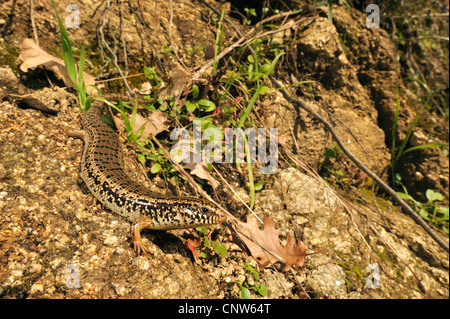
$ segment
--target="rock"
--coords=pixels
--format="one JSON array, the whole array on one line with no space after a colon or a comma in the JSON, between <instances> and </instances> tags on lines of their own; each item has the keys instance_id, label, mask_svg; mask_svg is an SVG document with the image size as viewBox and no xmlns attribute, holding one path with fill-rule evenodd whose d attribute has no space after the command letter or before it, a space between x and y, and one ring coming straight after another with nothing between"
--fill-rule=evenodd
<instances>
[{"instance_id":1,"label":"rock","mask_svg":"<svg viewBox=\"0 0 450 319\"><path fill-rule=\"evenodd\" d=\"M312 290L322 293L326 297L332 299L339 299L348 298L346 285L345 278L346 280L346 275L342 268L335 264L330 263L328 264L320 265L309 273L307 277L307 282Z\"/></svg>"}]
</instances>

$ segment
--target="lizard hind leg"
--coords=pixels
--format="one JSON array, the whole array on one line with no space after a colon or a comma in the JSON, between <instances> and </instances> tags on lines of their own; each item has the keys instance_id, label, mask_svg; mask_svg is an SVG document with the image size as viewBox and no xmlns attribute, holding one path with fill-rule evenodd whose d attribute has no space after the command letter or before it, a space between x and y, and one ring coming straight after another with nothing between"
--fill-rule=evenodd
<instances>
[{"instance_id":1,"label":"lizard hind leg","mask_svg":"<svg viewBox=\"0 0 450 319\"><path fill-rule=\"evenodd\" d=\"M78 138L84 140L85 140L86 134L87 133L83 130L77 130L69 128L67 128L65 132L65 135L68 137Z\"/></svg>"},{"instance_id":2,"label":"lizard hind leg","mask_svg":"<svg viewBox=\"0 0 450 319\"><path fill-rule=\"evenodd\" d=\"M144 229L152 229L153 224L150 218L146 217L140 217L136 222L131 225L131 238L133 243L134 249L138 256L142 251L142 254L146 254L148 253L153 254L155 251L156 247L153 245L150 247L143 242L140 232Z\"/></svg>"}]
</instances>

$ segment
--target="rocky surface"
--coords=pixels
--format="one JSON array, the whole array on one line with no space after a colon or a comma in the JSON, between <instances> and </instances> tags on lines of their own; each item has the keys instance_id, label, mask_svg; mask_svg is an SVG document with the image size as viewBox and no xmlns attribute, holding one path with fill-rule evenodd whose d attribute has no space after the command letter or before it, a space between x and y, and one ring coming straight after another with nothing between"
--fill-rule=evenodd
<instances>
[{"instance_id":1,"label":"rocky surface","mask_svg":"<svg viewBox=\"0 0 450 319\"><path fill-rule=\"evenodd\" d=\"M22 40L31 34L31 28L20 27L29 24L29 10L25 2L17 2L15 20L7 17L12 1L5 1L0 6L0 27L10 30L0 37L0 180L0 298L239 298L241 292L239 282L251 287L261 283L267 286L267 298L449 298L449 258L426 233L389 201L376 196L374 205L370 191L352 186L348 194L334 191L313 176L290 166L293 162L286 160L256 196L255 211L260 216L267 215L276 222L283 244L288 233L303 241L309 254L303 267L282 273L278 264L264 269L254 260L235 249L225 228L215 232L213 238L226 246L230 254L222 258L213 253L197 262L186 247L186 240L200 237L194 230L168 232L144 231L143 236L152 246L152 256L135 256L129 237L129 222L107 211L77 182L82 142L64 135L67 128L80 129L82 115L76 107L76 95L58 87L33 90L22 86L35 76L40 87L48 85L44 73L14 75L18 73L17 50ZM311 107L330 117L351 151L386 179L390 160L389 144L396 100L395 89L403 76L399 54L386 31L363 28L365 15L356 9L348 10L341 6L333 6L333 24L328 21L325 6L311 17L307 15L290 30L296 39L281 68L293 62L295 71L287 70L292 82L312 79L310 91L296 93L308 96ZM203 56L197 48L214 44L216 31L210 10L186 0L174 1L174 20L169 15L168 2L159 2L156 7L138 7L148 27L146 34L130 8L138 5L133 0L126 11L125 29L130 69L140 64L155 65L157 59L153 44L162 49L171 46L179 58L191 67L203 63ZM328 133L305 111L296 112L278 92L269 91L262 96L255 107L266 127L277 127L284 147L295 153L295 161L303 161L318 170L323 163L325 150L333 146ZM401 168L408 184L419 192L431 187L442 192L448 201L448 159L440 148L409 154ZM57 24L48 2L36 0L34 16L42 45L48 52L60 51ZM96 28L106 12L93 8L91 1L78 1L83 15L81 28L68 31L72 40L96 48ZM432 132L415 129L411 142L413 146L444 138L449 125L436 116ZM409 90L402 100L398 137L403 138L416 113L416 109L407 107L418 98ZM58 115L17 107L17 96L28 93L55 111ZM142 170L130 152L126 162L134 176L149 187L156 188L139 174ZM249 202L248 193L240 178L235 178L231 183L240 197ZM233 192L227 192L236 216L242 217L243 207ZM349 173L356 172L347 159L337 164L347 167ZM120 25L119 15L111 14L111 25ZM64 12L66 1L58 1L59 12ZM249 265L257 270L260 278L256 278L249 270ZM252 293L252 298L263 298L258 293Z\"/></svg>"}]
</instances>

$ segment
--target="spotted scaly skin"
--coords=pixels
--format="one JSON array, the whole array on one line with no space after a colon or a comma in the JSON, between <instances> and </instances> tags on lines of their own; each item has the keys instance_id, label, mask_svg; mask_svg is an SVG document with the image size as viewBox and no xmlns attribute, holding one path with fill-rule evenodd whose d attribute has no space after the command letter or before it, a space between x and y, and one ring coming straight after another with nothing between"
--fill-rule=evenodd
<instances>
[{"instance_id":1,"label":"spotted scaly skin","mask_svg":"<svg viewBox=\"0 0 450 319\"><path fill-rule=\"evenodd\" d=\"M83 125L85 132L82 136L85 143L81 163L81 177L91 192L102 204L113 212L126 218L132 223L131 234L135 250L138 254L142 251L147 253L148 249L141 240L140 231L144 228L162 230L192 228L222 223L226 220L226 216L220 208L211 202L191 197L173 197L156 193L143 186L129 177L124 170L122 147L115 131L101 119L102 109L98 104L94 104L85 115Z\"/></svg>"}]
</instances>

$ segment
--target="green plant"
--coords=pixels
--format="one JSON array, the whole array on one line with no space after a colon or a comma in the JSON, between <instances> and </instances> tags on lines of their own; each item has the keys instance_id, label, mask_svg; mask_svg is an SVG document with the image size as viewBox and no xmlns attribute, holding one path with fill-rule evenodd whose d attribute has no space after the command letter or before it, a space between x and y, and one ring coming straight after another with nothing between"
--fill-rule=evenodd
<instances>
[{"instance_id":1,"label":"green plant","mask_svg":"<svg viewBox=\"0 0 450 319\"><path fill-rule=\"evenodd\" d=\"M253 107L262 91L263 90L267 90L268 88L262 84L263 79L269 76L273 71L277 62L284 52L279 52L275 57L271 63L266 63L259 67L258 56L256 53L249 57L250 64L254 66L249 73L252 77L253 80L256 85L255 91L251 99L245 108L237 124L236 128L242 128L244 125ZM247 138L243 134L245 146L245 150L247 161L247 167L249 175L250 203L250 209L252 209L254 205L255 199L255 187L253 177L253 173L250 152L248 147L248 143Z\"/></svg>"},{"instance_id":2,"label":"green plant","mask_svg":"<svg viewBox=\"0 0 450 319\"><path fill-rule=\"evenodd\" d=\"M221 257L224 257L228 255L228 251L224 245L216 241L212 240L208 237L210 231L207 227L203 226L201 227L197 227L196 229L199 233L203 243L203 248L200 253L200 257L207 259L211 257L212 251L216 254Z\"/></svg>"},{"instance_id":3,"label":"green plant","mask_svg":"<svg viewBox=\"0 0 450 319\"><path fill-rule=\"evenodd\" d=\"M146 78L151 81L153 91L157 91L163 81L157 74L155 68L156 67L152 67L144 66L144 73Z\"/></svg>"},{"instance_id":4,"label":"green plant","mask_svg":"<svg viewBox=\"0 0 450 319\"><path fill-rule=\"evenodd\" d=\"M81 106L81 111L86 112L90 108L92 101L92 96L87 93L85 84L83 78L83 73L85 61L85 52L84 45L81 45L80 54L80 59L78 67L78 71L72 52L72 47L68 35L64 26L59 16L54 0L51 0L59 23L63 52L63 60L64 60L67 73L75 88L77 92L79 101Z\"/></svg>"},{"instance_id":5,"label":"green plant","mask_svg":"<svg viewBox=\"0 0 450 319\"><path fill-rule=\"evenodd\" d=\"M321 172L321 176L325 178L325 182L330 186L330 182L335 183L342 184L346 184L350 182L349 178L345 176L344 172L340 169L335 169L332 161L336 159L339 164L339 158L342 158L343 152L339 145L335 142L333 142L333 147L325 150L323 154L326 158L322 167Z\"/></svg>"},{"instance_id":6,"label":"green plant","mask_svg":"<svg viewBox=\"0 0 450 319\"><path fill-rule=\"evenodd\" d=\"M249 25L251 24L251 17L255 17L257 16L256 11L254 8L244 8L245 13L246 11L246 16L244 20L244 24Z\"/></svg>"},{"instance_id":7,"label":"green plant","mask_svg":"<svg viewBox=\"0 0 450 319\"><path fill-rule=\"evenodd\" d=\"M267 285L266 287L263 283L257 282L261 280L260 279L259 273L249 264L245 260L244 264L244 268L247 272L251 274L254 280L254 284L249 284L248 280L244 280L243 282L239 280L229 282L228 284L239 284L240 295L241 299L250 299L252 290L262 296L266 296L268 292Z\"/></svg>"},{"instance_id":8,"label":"green plant","mask_svg":"<svg viewBox=\"0 0 450 319\"><path fill-rule=\"evenodd\" d=\"M210 74L214 75L216 73L219 61L217 58L218 53L220 52L222 47L223 41L223 23L226 10L224 9L221 14L220 20L219 22L218 31L216 35L215 47L214 48L214 56L212 73Z\"/></svg>"},{"instance_id":9,"label":"green plant","mask_svg":"<svg viewBox=\"0 0 450 319\"><path fill-rule=\"evenodd\" d=\"M415 207L417 211L418 208L420 214L424 219L429 221L443 230L445 233L449 234L449 208L444 206L439 205L444 199L443 195L438 192L428 189L425 194L426 201L422 202L416 200L410 195L406 192L406 188L404 188L404 192L396 192L401 198L410 201Z\"/></svg>"},{"instance_id":10,"label":"green plant","mask_svg":"<svg viewBox=\"0 0 450 319\"><path fill-rule=\"evenodd\" d=\"M400 147L398 149L397 146L398 124L400 109L400 93L397 87L396 109L394 114L394 118L392 132L391 160L391 176L393 180L394 184L400 184L401 177L396 173L396 169L399 161L401 157L410 152L421 149L431 148L438 147L442 147L448 145L443 143L433 143L421 145L414 146L409 148L406 148L414 129L415 128L424 109L428 106L431 96L428 99L409 127L405 139L401 143Z\"/></svg>"}]
</instances>

